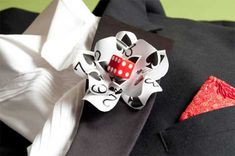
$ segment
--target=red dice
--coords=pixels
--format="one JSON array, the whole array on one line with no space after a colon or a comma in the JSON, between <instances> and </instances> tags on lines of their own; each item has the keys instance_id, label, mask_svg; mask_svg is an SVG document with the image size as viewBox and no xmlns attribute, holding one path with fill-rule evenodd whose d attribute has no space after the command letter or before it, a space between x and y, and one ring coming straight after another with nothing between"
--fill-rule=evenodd
<instances>
[{"instance_id":1,"label":"red dice","mask_svg":"<svg viewBox=\"0 0 235 156\"><path fill-rule=\"evenodd\" d=\"M135 65L134 63L126 59L124 59L116 55L113 55L108 65L107 69L109 72L110 73L115 76L120 78L127 79L130 77Z\"/></svg>"}]
</instances>

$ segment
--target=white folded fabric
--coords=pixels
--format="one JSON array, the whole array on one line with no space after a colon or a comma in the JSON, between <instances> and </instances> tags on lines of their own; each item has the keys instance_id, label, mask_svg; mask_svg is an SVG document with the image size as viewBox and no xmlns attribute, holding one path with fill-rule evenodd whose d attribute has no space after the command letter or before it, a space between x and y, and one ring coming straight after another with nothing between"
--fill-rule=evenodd
<instances>
[{"instance_id":1,"label":"white folded fabric","mask_svg":"<svg viewBox=\"0 0 235 156\"><path fill-rule=\"evenodd\" d=\"M54 0L44 12L40 14L27 30L23 34L30 34L46 36L46 40L43 44L43 46L40 52L41 56L47 60L52 66L58 70L66 69L71 65L74 56L71 52L76 43L80 49L88 49L90 50L93 40L98 24L100 18L94 16L85 5L82 0Z\"/></svg>"},{"instance_id":2,"label":"white folded fabric","mask_svg":"<svg viewBox=\"0 0 235 156\"><path fill-rule=\"evenodd\" d=\"M85 80L84 80L79 83L73 88L66 93L64 95L55 105L54 110L45 124L42 131L38 134L34 141L30 150L30 156L64 156L67 152L71 144L77 128L78 127L80 118L82 113L83 103L82 99L85 93Z\"/></svg>"},{"instance_id":3,"label":"white folded fabric","mask_svg":"<svg viewBox=\"0 0 235 156\"><path fill-rule=\"evenodd\" d=\"M54 155L64 155L69 145L67 143L72 141L72 136L76 130L76 126L80 119L76 114L81 114L83 104L79 99L84 92L84 82L78 83L81 81L73 72L71 65L76 55L73 51L74 47L84 50L90 50L96 30L100 19L92 14L81 0L54 0L50 5L32 24L23 35L0 35L0 114L0 119L9 126L25 137L30 141L34 141L31 155L36 155L37 152L47 156ZM45 141L44 138L50 139L45 142L51 147L50 152L46 146L39 147L39 142ZM59 130L57 129L65 126L69 129ZM57 135L64 139L58 140ZM56 141L56 145L52 146ZM47 151L50 153L46 154Z\"/></svg>"},{"instance_id":4,"label":"white folded fabric","mask_svg":"<svg viewBox=\"0 0 235 156\"><path fill-rule=\"evenodd\" d=\"M25 137L29 140L32 141L43 125L55 103L62 94L64 89L59 85L62 81L59 77L57 71L46 62L38 53L40 46L34 43L40 42L42 37L36 36L30 36L10 35L6 36L2 35L0 38L0 49L1 63L0 74L1 72L0 81L0 119L5 123Z\"/></svg>"}]
</instances>

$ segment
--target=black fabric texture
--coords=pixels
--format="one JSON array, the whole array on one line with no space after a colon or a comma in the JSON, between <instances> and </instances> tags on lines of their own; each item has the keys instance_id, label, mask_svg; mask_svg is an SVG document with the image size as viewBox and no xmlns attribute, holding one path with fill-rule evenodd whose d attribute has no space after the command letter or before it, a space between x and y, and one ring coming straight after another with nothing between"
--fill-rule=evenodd
<instances>
[{"instance_id":1,"label":"black fabric texture","mask_svg":"<svg viewBox=\"0 0 235 156\"><path fill-rule=\"evenodd\" d=\"M234 28L235 26L235 22L229 21L207 21L207 23L209 23L223 26L230 27Z\"/></svg>"},{"instance_id":2,"label":"black fabric texture","mask_svg":"<svg viewBox=\"0 0 235 156\"><path fill-rule=\"evenodd\" d=\"M0 34L19 34L23 33L32 22L38 15L37 13L30 12L28 11L15 8L9 8L11 9L7 9L0 12Z\"/></svg>"},{"instance_id":3,"label":"black fabric texture","mask_svg":"<svg viewBox=\"0 0 235 156\"><path fill-rule=\"evenodd\" d=\"M210 155L221 156L230 156L235 154L234 148L235 138L235 132L230 128L235 125L233 120L234 116L234 107L232 107L217 111L204 114L180 123L177 122L181 114L190 102L200 87L209 76L213 75L235 86L235 29L230 21L229 27L225 22L212 24L204 22L199 22L191 20L168 18L151 11L150 13L147 4L145 9L139 4L146 2L131 0L127 1L123 0L111 0L104 13L105 14L134 26L147 30L154 25L157 29L160 25L163 29L155 32L175 41L172 52L168 53L168 57L170 65L167 75L161 79L161 86L164 88L162 93L157 94L153 108L149 117L130 155L133 156L162 156L166 155L179 156L206 156ZM122 13L118 13L123 10L122 7L132 3L130 7L133 12L138 12L138 14L145 18L139 18L132 14ZM152 23L149 25L146 23Z\"/></svg>"},{"instance_id":4,"label":"black fabric texture","mask_svg":"<svg viewBox=\"0 0 235 156\"><path fill-rule=\"evenodd\" d=\"M149 6L147 8L149 12L154 12L161 15L165 15L164 9L163 8L159 0L155 0L155 1L150 0L140 1L136 0L135 2L140 3L138 4L145 6L145 5ZM93 14L97 16L102 16L106 10L106 8L110 8L110 6L108 6L110 2L110 0L100 0L99 2L93 11ZM122 14L128 13L134 14L136 10L137 9L132 9L132 1L130 1L125 4L127 5L123 5L122 8L124 10L120 10L119 13ZM120 5L118 1L113 2L112 0L111 5ZM138 14L135 15L140 18L143 16L138 16ZM134 11L133 13L131 12ZM141 9L143 9L142 7Z\"/></svg>"},{"instance_id":5,"label":"black fabric texture","mask_svg":"<svg viewBox=\"0 0 235 156\"><path fill-rule=\"evenodd\" d=\"M160 2L157 0L151 1L153 0L125 0L115 1L109 0L111 1L104 0L106 1L101 0L101 3L105 3L109 2L108 4L99 6L99 3L97 9L102 11L101 6L105 7L104 8L106 16L107 15L111 12L111 14L116 14L115 19L116 19L123 22L127 24L130 23L135 26L140 28L144 27L148 30L158 30L162 28L162 26L160 25L153 25L148 19L148 17L146 11L147 11L165 16L165 14ZM117 9L112 9L114 7ZM98 15L96 16L100 15L102 14L96 14ZM138 8L135 7L137 6Z\"/></svg>"},{"instance_id":6,"label":"black fabric texture","mask_svg":"<svg viewBox=\"0 0 235 156\"><path fill-rule=\"evenodd\" d=\"M0 156L27 156L27 148L31 143L26 139L16 132L10 128L2 122L0 120Z\"/></svg>"}]
</instances>

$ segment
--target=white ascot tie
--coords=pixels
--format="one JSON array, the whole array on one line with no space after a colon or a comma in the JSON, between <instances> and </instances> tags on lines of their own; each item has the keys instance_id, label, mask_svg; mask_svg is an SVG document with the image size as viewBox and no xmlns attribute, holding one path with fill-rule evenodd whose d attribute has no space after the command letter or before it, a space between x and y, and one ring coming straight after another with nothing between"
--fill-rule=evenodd
<instances>
[{"instance_id":1,"label":"white ascot tie","mask_svg":"<svg viewBox=\"0 0 235 156\"><path fill-rule=\"evenodd\" d=\"M0 99L0 120L29 140L33 142L31 155L38 154L52 156L64 155L68 148L80 119L80 115L84 104L78 99L85 93L84 82L75 75L71 67L75 54L72 52L74 47L84 50L90 50L97 27L99 22L99 18L93 15L81 0L54 0L43 13L41 13L26 31L21 35L0 35ZM47 142L47 148L38 142ZM64 139L58 140L57 135ZM46 150L50 146L50 151ZM61 130L58 131L59 126ZM62 129L64 126L64 132Z\"/></svg>"}]
</instances>

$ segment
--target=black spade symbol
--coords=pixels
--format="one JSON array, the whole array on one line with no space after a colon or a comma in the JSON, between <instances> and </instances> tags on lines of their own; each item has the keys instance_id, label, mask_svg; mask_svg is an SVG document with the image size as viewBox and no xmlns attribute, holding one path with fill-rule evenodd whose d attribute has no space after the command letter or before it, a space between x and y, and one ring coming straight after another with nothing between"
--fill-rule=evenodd
<instances>
[{"instance_id":1,"label":"black spade symbol","mask_svg":"<svg viewBox=\"0 0 235 156\"><path fill-rule=\"evenodd\" d=\"M97 72L93 72L89 73L90 76L95 79L99 81L101 81L101 78Z\"/></svg>"},{"instance_id":2,"label":"black spade symbol","mask_svg":"<svg viewBox=\"0 0 235 156\"><path fill-rule=\"evenodd\" d=\"M153 53L147 57L146 62L150 64L147 65L148 68L152 68L152 66L156 66L158 63L158 56L157 52L155 52Z\"/></svg>"},{"instance_id":3,"label":"black spade symbol","mask_svg":"<svg viewBox=\"0 0 235 156\"><path fill-rule=\"evenodd\" d=\"M134 63L136 63L138 60L140 58L135 56L133 57L128 58L128 60Z\"/></svg>"},{"instance_id":4,"label":"black spade symbol","mask_svg":"<svg viewBox=\"0 0 235 156\"><path fill-rule=\"evenodd\" d=\"M129 97L128 101L129 102L127 103L132 102L131 105L132 107L137 108L143 106L143 105L138 97Z\"/></svg>"},{"instance_id":5,"label":"black spade symbol","mask_svg":"<svg viewBox=\"0 0 235 156\"><path fill-rule=\"evenodd\" d=\"M131 46L132 44L132 43L128 35L126 33L121 40L123 41L121 42L124 42L127 46Z\"/></svg>"},{"instance_id":6,"label":"black spade symbol","mask_svg":"<svg viewBox=\"0 0 235 156\"><path fill-rule=\"evenodd\" d=\"M90 55L86 54L83 54L84 58L88 64L91 64L89 65L93 64L94 61L94 57Z\"/></svg>"},{"instance_id":7,"label":"black spade symbol","mask_svg":"<svg viewBox=\"0 0 235 156\"><path fill-rule=\"evenodd\" d=\"M108 64L107 66L107 61L102 61L98 63L100 64L100 66L107 72L108 72L107 68Z\"/></svg>"},{"instance_id":8,"label":"black spade symbol","mask_svg":"<svg viewBox=\"0 0 235 156\"><path fill-rule=\"evenodd\" d=\"M119 51L123 50L122 49L122 47L117 43L116 42L116 46Z\"/></svg>"}]
</instances>

